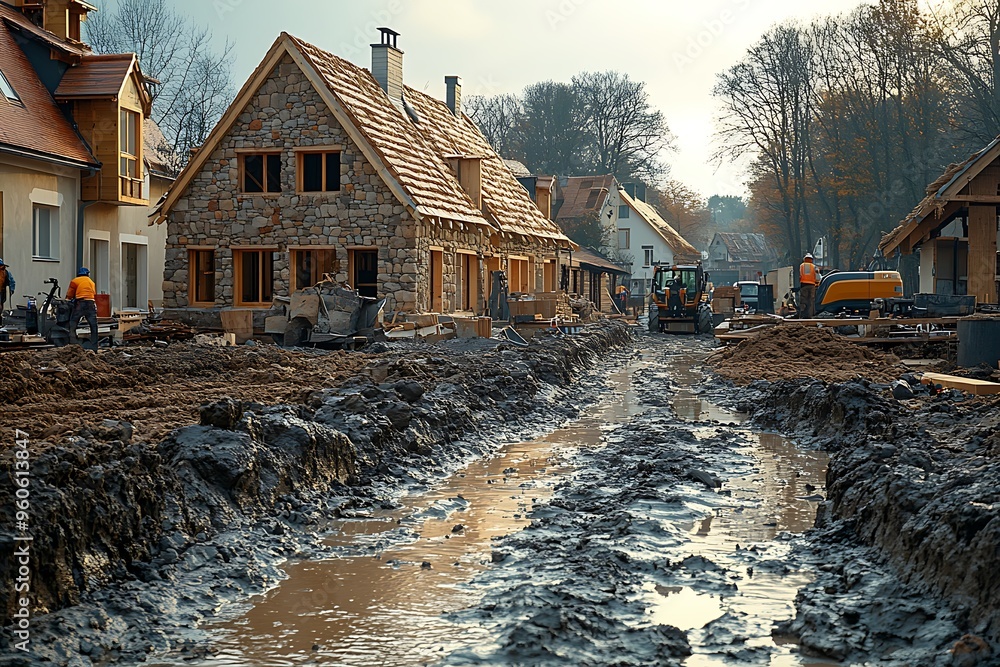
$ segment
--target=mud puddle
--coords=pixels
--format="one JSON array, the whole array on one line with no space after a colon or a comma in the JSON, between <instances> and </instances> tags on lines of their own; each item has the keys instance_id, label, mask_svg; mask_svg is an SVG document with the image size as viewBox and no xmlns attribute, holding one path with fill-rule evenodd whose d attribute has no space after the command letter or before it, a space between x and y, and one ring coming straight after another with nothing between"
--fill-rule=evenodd
<instances>
[{"instance_id":1,"label":"mud puddle","mask_svg":"<svg viewBox=\"0 0 1000 667\"><path fill-rule=\"evenodd\" d=\"M736 585L733 593L709 593L692 586L666 586L649 582L645 588L653 622L669 625L687 631L693 654L681 663L687 667L709 667L733 664L733 655L718 653L716 636L721 630L744 636L746 649L758 649L769 657L753 663L781 667L836 667L837 663L823 662L800 655L794 638L771 635L775 623L794 617L794 601L799 589L812 581L812 575L781 564L790 555L790 538L813 527L819 502L824 498L828 454L800 449L793 442L776 434L737 428L704 427L693 430L700 439L734 430L748 441L736 451L744 457L741 462L727 461L727 466L735 475L725 480L719 493L696 490L684 505L703 517L694 521L678 521L668 516L659 517L684 533L688 541L682 551L721 566ZM733 427L745 422L746 416L715 405L692 389L705 380L698 367L704 357L698 353L683 353L671 356L666 364L678 390L671 405L681 419L697 422L712 421ZM766 567L754 566L763 559Z\"/></svg>"},{"instance_id":2,"label":"mud puddle","mask_svg":"<svg viewBox=\"0 0 1000 667\"><path fill-rule=\"evenodd\" d=\"M426 493L402 498L400 508L338 523L327 541L340 555L330 560L294 562L285 567L288 578L267 594L253 600L244 614L234 621L207 628L214 636L212 657L202 661L159 659L158 665L196 664L206 667L317 665L424 665L434 663L458 647L488 641L485 629L452 623L442 614L475 604L480 596L465 584L490 565L492 541L523 528L534 505L549 499L555 486L573 470L565 459L579 448L597 447L608 429L644 411L630 387L630 376L646 362L636 356L627 366L609 375L604 396L579 419L535 440L502 446L493 457L472 463Z\"/></svg>"}]
</instances>

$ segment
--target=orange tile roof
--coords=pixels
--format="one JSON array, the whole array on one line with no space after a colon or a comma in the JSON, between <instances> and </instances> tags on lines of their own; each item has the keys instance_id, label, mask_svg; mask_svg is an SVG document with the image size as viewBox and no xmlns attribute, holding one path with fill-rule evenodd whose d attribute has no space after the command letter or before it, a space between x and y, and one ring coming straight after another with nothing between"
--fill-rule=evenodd
<instances>
[{"instance_id":1,"label":"orange tile roof","mask_svg":"<svg viewBox=\"0 0 1000 667\"><path fill-rule=\"evenodd\" d=\"M20 99L20 103L9 101L0 95L0 149L5 148L39 154L46 157L66 160L83 165L96 165L97 161L74 130L38 77L27 57L16 42L6 21L0 21L0 69ZM9 8L0 4L5 19Z\"/></svg>"},{"instance_id":2,"label":"orange tile roof","mask_svg":"<svg viewBox=\"0 0 1000 667\"><path fill-rule=\"evenodd\" d=\"M417 112L420 119L416 127L436 148L440 156L461 155L482 158L482 188L484 207L503 232L542 239L568 245L569 240L556 225L542 214L525 189L517 180L510 168L495 151L476 126L467 116L456 117L445 103L406 86L404 96Z\"/></svg>"},{"instance_id":3,"label":"orange tile roof","mask_svg":"<svg viewBox=\"0 0 1000 667\"><path fill-rule=\"evenodd\" d=\"M567 184L561 187L562 197L562 203L558 211L557 220L568 220L582 217L587 214L597 211L603 206L606 196L615 185L614 176L610 175L597 176L573 177L567 178Z\"/></svg>"},{"instance_id":4,"label":"orange tile roof","mask_svg":"<svg viewBox=\"0 0 1000 667\"><path fill-rule=\"evenodd\" d=\"M417 212L423 215L485 225L489 224L460 187L443 160L416 129L403 110L395 106L368 71L306 42L289 35L290 40L319 74L329 88L340 100L355 126L386 163L395 178L417 205Z\"/></svg>"},{"instance_id":5,"label":"orange tile roof","mask_svg":"<svg viewBox=\"0 0 1000 667\"><path fill-rule=\"evenodd\" d=\"M135 61L135 54L115 54L111 55L89 55L82 58L80 64L69 69L62 78L54 94L55 98L59 101L82 98L88 99L117 97L125 80L131 72Z\"/></svg>"}]
</instances>

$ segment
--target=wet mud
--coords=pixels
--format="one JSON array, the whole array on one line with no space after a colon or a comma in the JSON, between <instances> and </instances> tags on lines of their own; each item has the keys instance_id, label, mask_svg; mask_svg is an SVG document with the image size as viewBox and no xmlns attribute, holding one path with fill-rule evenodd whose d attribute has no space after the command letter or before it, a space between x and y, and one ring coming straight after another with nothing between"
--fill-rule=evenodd
<instances>
[{"instance_id":1,"label":"wet mud","mask_svg":"<svg viewBox=\"0 0 1000 667\"><path fill-rule=\"evenodd\" d=\"M120 414L114 404L103 410L91 403L91 421L68 437L33 433L33 537L35 614L32 627L32 654L11 652L9 624L0 636L0 665L76 665L137 663L151 654L180 650L190 658L209 650L199 625L233 603L270 588L287 575L280 567L288 559L317 558L332 551L321 537L332 520L395 505L402 491L424 489L460 466L547 422L565 422L592 398L585 381L572 391L567 386L609 351L630 344L631 334L625 327L611 324L592 327L579 336L548 339L523 350L483 340L475 350L425 345L395 346L377 355L316 355L316 367L301 376L296 402L277 404L225 398L202 406L199 425L181 427L159 442L142 440L130 423L101 418ZM13 484L0 485L0 576L11 582L15 568L12 533ZM236 379L254 371L235 357L255 354L240 349L227 364ZM15 604L10 589L0 589L0 607L8 620ZM173 359L200 358L204 350L178 346ZM37 387L26 391L25 400L40 401L44 394ZM12 470L13 451L2 451L4 469ZM176 409L185 412L192 408L175 393ZM75 396L69 384L60 380L59 389ZM285 352L262 351L263 359ZM115 366L99 356L93 363ZM140 381L130 391L142 394Z\"/></svg>"},{"instance_id":2,"label":"wet mud","mask_svg":"<svg viewBox=\"0 0 1000 667\"><path fill-rule=\"evenodd\" d=\"M38 655L18 662L0 636L0 664L263 666L312 665L756 665L814 667L996 664L1000 522L995 509L1000 486L1000 399L973 399L950 390L933 396L912 382L913 398L897 400L888 383L903 372L892 358L864 357L867 376L800 377L801 363L773 381L756 379L752 357L739 387L711 373L712 339L635 334L609 324L587 334L521 349L484 341L400 346L347 362L327 359L274 402L216 397L198 413L202 425L186 426L152 442L113 412L41 447L34 465L49 485L38 503L46 528L37 540L48 564L41 597L51 614L37 619ZM9 540L0 534L0 572L10 569Z\"/></svg>"}]
</instances>

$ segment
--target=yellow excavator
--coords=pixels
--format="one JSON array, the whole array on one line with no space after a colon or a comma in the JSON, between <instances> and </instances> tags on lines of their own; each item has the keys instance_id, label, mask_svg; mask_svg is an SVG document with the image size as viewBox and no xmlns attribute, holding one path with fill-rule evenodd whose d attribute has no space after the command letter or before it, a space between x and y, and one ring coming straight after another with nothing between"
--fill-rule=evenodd
<instances>
[{"instance_id":1,"label":"yellow excavator","mask_svg":"<svg viewBox=\"0 0 1000 667\"><path fill-rule=\"evenodd\" d=\"M707 288L709 276L699 263L666 266L657 264L654 268L649 316L649 328L650 332L671 333L710 333L713 329L713 319L711 307L707 300Z\"/></svg>"}]
</instances>

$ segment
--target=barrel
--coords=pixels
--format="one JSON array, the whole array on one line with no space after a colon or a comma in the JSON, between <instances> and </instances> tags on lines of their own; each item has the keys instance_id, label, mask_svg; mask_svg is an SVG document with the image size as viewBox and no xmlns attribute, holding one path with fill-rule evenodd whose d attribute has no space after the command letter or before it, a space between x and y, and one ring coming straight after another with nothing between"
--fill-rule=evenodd
<instances>
[{"instance_id":1,"label":"barrel","mask_svg":"<svg viewBox=\"0 0 1000 667\"><path fill-rule=\"evenodd\" d=\"M111 303L109 294L96 294L95 299L97 311L97 316L103 318L111 318Z\"/></svg>"},{"instance_id":2,"label":"barrel","mask_svg":"<svg viewBox=\"0 0 1000 667\"><path fill-rule=\"evenodd\" d=\"M959 320L958 325L958 334L959 338L957 363L961 367L970 368L985 364L996 369L1000 360L1000 317L995 318L985 317L972 317Z\"/></svg>"}]
</instances>

